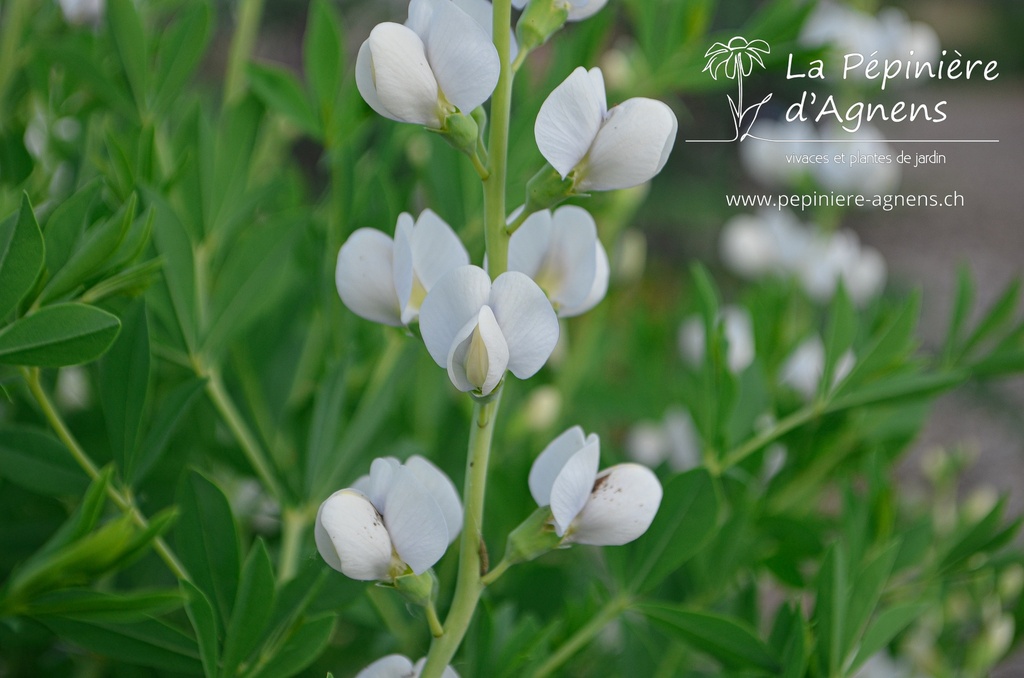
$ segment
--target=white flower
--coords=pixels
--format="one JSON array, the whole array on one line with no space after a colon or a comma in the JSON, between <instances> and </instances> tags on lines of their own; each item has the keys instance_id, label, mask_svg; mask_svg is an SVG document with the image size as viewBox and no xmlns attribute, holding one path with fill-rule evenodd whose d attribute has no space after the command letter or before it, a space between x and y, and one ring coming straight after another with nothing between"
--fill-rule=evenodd
<instances>
[{"instance_id":1,"label":"white flower","mask_svg":"<svg viewBox=\"0 0 1024 678\"><path fill-rule=\"evenodd\" d=\"M740 306L726 306L721 311L721 321L724 327L724 334L728 346L726 360L729 370L737 375L752 363L755 356L755 348L752 322L749 313ZM704 321L702 317L695 315L685 319L679 330L678 341L681 354L691 365L697 366L704 360L706 349Z\"/></svg>"},{"instance_id":2,"label":"white flower","mask_svg":"<svg viewBox=\"0 0 1024 678\"><path fill-rule=\"evenodd\" d=\"M664 167L675 140L677 129L676 116L665 103L645 98L632 98L609 110L607 106L603 76L599 67L588 70L579 67L547 97L538 114L535 125L536 142L541 153L563 179L573 172L576 191L621 189L647 182Z\"/></svg>"},{"instance_id":3,"label":"white flower","mask_svg":"<svg viewBox=\"0 0 1024 678\"><path fill-rule=\"evenodd\" d=\"M829 142L820 144L817 152L830 157L844 154L848 162L815 164L812 171L814 178L821 187L837 192L860 193L867 195L883 194L891 192L899 185L901 177L900 165L895 162L896 153L878 128L868 123L863 123L853 132L849 132L836 125L829 125L821 133L822 138L830 140L847 140L833 143ZM853 163L851 159L865 156L889 156L890 163L861 162Z\"/></svg>"},{"instance_id":4,"label":"white flower","mask_svg":"<svg viewBox=\"0 0 1024 678\"><path fill-rule=\"evenodd\" d=\"M397 654L392 654L375 661L357 674L355 678L419 678L425 663L425 658L421 659L414 665L407 657ZM459 674L448 665L442 674L442 678L459 678Z\"/></svg>"},{"instance_id":5,"label":"white flower","mask_svg":"<svg viewBox=\"0 0 1024 678\"><path fill-rule=\"evenodd\" d=\"M811 231L801 225L789 210L774 210L764 209L755 214L739 214L730 219L723 228L720 238L720 251L723 262L732 272L749 279L758 279L769 274L789 273L804 260L812 239Z\"/></svg>"},{"instance_id":6,"label":"white flower","mask_svg":"<svg viewBox=\"0 0 1024 678\"><path fill-rule=\"evenodd\" d=\"M547 295L560 317L572 317L588 311L603 299L607 291L609 278L609 262L607 254L597 235L596 225L593 218L585 209L575 206L563 206L554 212L543 210L532 214L511 236L508 252L508 269L529 275Z\"/></svg>"},{"instance_id":7,"label":"white flower","mask_svg":"<svg viewBox=\"0 0 1024 678\"><path fill-rule=\"evenodd\" d=\"M352 487L335 492L320 505L315 526L315 540L321 556L333 568L356 580L391 580L411 570L419 576L439 560L461 529L462 511L455 486L441 470L422 457L412 455L404 465L390 457L375 459L369 475L359 478Z\"/></svg>"},{"instance_id":8,"label":"white flower","mask_svg":"<svg viewBox=\"0 0 1024 678\"><path fill-rule=\"evenodd\" d=\"M551 354L559 335L557 316L544 293L526 274L510 271L502 274L492 283L485 270L475 266L462 266L451 271L440 280L427 296L420 311L420 324L423 340L431 356L439 366L446 368L453 383L460 391L476 391L486 396L496 388L507 369L520 379L528 378L538 372Z\"/></svg>"},{"instance_id":9,"label":"white flower","mask_svg":"<svg viewBox=\"0 0 1024 678\"><path fill-rule=\"evenodd\" d=\"M701 444L691 414L681 407L673 406L667 410L661 422L646 421L638 423L628 432L625 444L627 453L633 460L648 466L655 466L667 460L670 468L675 472L681 472L695 468L701 464Z\"/></svg>"},{"instance_id":10,"label":"white flower","mask_svg":"<svg viewBox=\"0 0 1024 678\"><path fill-rule=\"evenodd\" d=\"M567 544L620 545L633 541L647 530L657 512L662 496L662 486L650 468L634 463L618 464L598 473L599 457L599 437L595 434L586 435L578 425L567 430L550 443L534 462L529 475L530 491L538 506L551 506L556 534Z\"/></svg>"},{"instance_id":11,"label":"white flower","mask_svg":"<svg viewBox=\"0 0 1024 678\"><path fill-rule=\"evenodd\" d=\"M96 24L102 19L105 8L105 0L59 0L59 3L66 20L70 23L79 25L86 24Z\"/></svg>"},{"instance_id":12,"label":"white flower","mask_svg":"<svg viewBox=\"0 0 1024 678\"><path fill-rule=\"evenodd\" d=\"M450 0L470 16L487 35L489 40L493 41L493 7L492 3L485 0ZM515 32L510 25L509 31L510 35L510 59L514 60L518 53L518 47Z\"/></svg>"},{"instance_id":13,"label":"white flower","mask_svg":"<svg viewBox=\"0 0 1024 678\"><path fill-rule=\"evenodd\" d=\"M567 21L578 21L589 17L596 13L605 6L608 0L552 0L554 6L566 9L568 13ZM523 9L530 0L513 0L512 3L516 9Z\"/></svg>"},{"instance_id":14,"label":"white flower","mask_svg":"<svg viewBox=\"0 0 1024 678\"><path fill-rule=\"evenodd\" d=\"M844 230L825 236L821 236L814 240L806 255L795 272L811 298L820 302L828 301L834 296L838 281L842 280L851 300L858 305L863 305L879 294L884 287L887 273L884 259L878 251L869 247L862 247L854 231Z\"/></svg>"},{"instance_id":15,"label":"white flower","mask_svg":"<svg viewBox=\"0 0 1024 678\"><path fill-rule=\"evenodd\" d=\"M780 382L796 391L807 401L814 399L823 375L825 366L825 347L820 337L815 335L802 342L785 361L780 371ZM836 385L851 372L856 362L854 354L848 350L838 360L834 369L832 386Z\"/></svg>"},{"instance_id":16,"label":"white flower","mask_svg":"<svg viewBox=\"0 0 1024 678\"><path fill-rule=\"evenodd\" d=\"M427 208L414 223L409 213L402 213L398 218L394 240L378 230L363 227L354 232L339 251L336 272L336 284L341 299L350 310L366 319L394 326L407 325L417 320L420 307L427 293L444 274L455 268L469 263L469 255L452 228L433 212Z\"/></svg>"},{"instance_id":17,"label":"white flower","mask_svg":"<svg viewBox=\"0 0 1024 678\"><path fill-rule=\"evenodd\" d=\"M405 25L388 22L377 25L360 48L356 63L356 84L364 100L378 113L393 120L418 124L441 130L447 116L457 110L467 115L490 96L498 80L500 66L497 53L488 35L472 17L449 0L411 0L409 8L409 17Z\"/></svg>"}]
</instances>

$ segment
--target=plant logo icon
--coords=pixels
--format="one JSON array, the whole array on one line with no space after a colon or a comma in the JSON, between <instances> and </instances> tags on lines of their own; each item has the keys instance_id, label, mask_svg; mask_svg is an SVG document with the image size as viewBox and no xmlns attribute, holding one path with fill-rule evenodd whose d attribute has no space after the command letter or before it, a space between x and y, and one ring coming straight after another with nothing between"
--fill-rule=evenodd
<instances>
[{"instance_id":1,"label":"plant logo icon","mask_svg":"<svg viewBox=\"0 0 1024 678\"><path fill-rule=\"evenodd\" d=\"M727 95L735 129L735 136L730 141L741 141L747 137L761 107L773 96L769 93L763 100L746 108L743 105L743 79L751 74L755 64L765 69L762 55L770 54L770 47L766 41L760 39L750 40L740 36L735 36L726 43L716 42L708 50L705 55L708 60L704 69L716 80L721 72L728 79L736 79L738 87L738 95L736 100Z\"/></svg>"}]
</instances>

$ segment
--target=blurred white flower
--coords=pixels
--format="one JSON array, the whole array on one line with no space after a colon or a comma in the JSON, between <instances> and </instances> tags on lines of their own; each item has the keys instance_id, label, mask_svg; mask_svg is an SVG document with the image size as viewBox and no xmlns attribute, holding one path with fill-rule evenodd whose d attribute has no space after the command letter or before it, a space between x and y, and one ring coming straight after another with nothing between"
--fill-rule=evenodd
<instances>
[{"instance_id":1,"label":"blurred white flower","mask_svg":"<svg viewBox=\"0 0 1024 678\"><path fill-rule=\"evenodd\" d=\"M427 293L444 274L455 268L469 263L469 255L452 228L433 212L427 208L414 223L411 215L403 212L398 218L394 240L376 229L362 228L353 233L339 251L336 273L336 285L341 299L350 310L366 319L394 326L407 325L417 320L420 307Z\"/></svg>"},{"instance_id":2,"label":"blurred white flower","mask_svg":"<svg viewBox=\"0 0 1024 678\"><path fill-rule=\"evenodd\" d=\"M360 478L349 488L336 492L320 505L315 525L315 541L322 558L333 568L354 579L389 581L410 571L418 575L435 565L462 527L462 509L455 486L441 470L423 457L412 456L403 464L391 457L374 459L369 475Z\"/></svg>"},{"instance_id":3,"label":"blurred white flower","mask_svg":"<svg viewBox=\"0 0 1024 678\"><path fill-rule=\"evenodd\" d=\"M572 172L576 192L611 190L631 187L648 181L664 167L675 140L677 129L676 116L665 103L645 98L631 98L609 110L607 106L603 75L599 68L585 69L579 66L547 97L538 114L535 125L536 142L541 153L564 180Z\"/></svg>"},{"instance_id":4,"label":"blurred white flower","mask_svg":"<svg viewBox=\"0 0 1024 678\"><path fill-rule=\"evenodd\" d=\"M918 675L904 662L897 662L884 650L872 655L858 670L852 678L917 678Z\"/></svg>"},{"instance_id":5,"label":"blurred white flower","mask_svg":"<svg viewBox=\"0 0 1024 678\"><path fill-rule=\"evenodd\" d=\"M552 3L555 8L563 8L568 11L567 21L579 21L589 17L596 13L605 6L608 0L543 0ZM517 9L522 9L527 5L530 0L512 0L512 5Z\"/></svg>"},{"instance_id":6,"label":"blurred white flower","mask_svg":"<svg viewBox=\"0 0 1024 678\"><path fill-rule=\"evenodd\" d=\"M653 467L667 460L670 469L674 472L681 472L698 467L701 463L701 443L691 416L687 410L678 406L672 406L667 409L661 422L643 421L633 426L627 435L625 443L628 456L636 462Z\"/></svg>"},{"instance_id":7,"label":"blurred white flower","mask_svg":"<svg viewBox=\"0 0 1024 678\"><path fill-rule=\"evenodd\" d=\"M62 367L58 373L55 391L55 399L62 410L70 412L84 410L90 406L92 399L92 392L87 371L81 366Z\"/></svg>"},{"instance_id":8,"label":"blurred white flower","mask_svg":"<svg viewBox=\"0 0 1024 678\"><path fill-rule=\"evenodd\" d=\"M489 98L497 83L499 72L498 55L488 34L473 17L450 0L411 0L409 7L409 16L405 25L388 22L377 25L359 49L356 64L356 80L358 89L368 105L381 115L396 121L413 123L436 129L444 127L446 117L457 110L467 115Z\"/></svg>"},{"instance_id":9,"label":"blurred white flower","mask_svg":"<svg viewBox=\"0 0 1024 678\"><path fill-rule=\"evenodd\" d=\"M588 311L603 299L607 291L609 278L609 263L607 254L597 235L596 225L593 218L585 209L575 206L563 206L555 211L543 210L530 215L511 236L508 252L508 270L521 272L531 277L546 294L560 317L572 317Z\"/></svg>"},{"instance_id":10,"label":"blurred white flower","mask_svg":"<svg viewBox=\"0 0 1024 678\"><path fill-rule=\"evenodd\" d=\"M523 408L523 415L525 424L531 431L538 432L545 431L556 423L561 413L563 399L560 391L556 387L549 385L543 385L532 390Z\"/></svg>"},{"instance_id":11,"label":"blurred white flower","mask_svg":"<svg viewBox=\"0 0 1024 678\"><path fill-rule=\"evenodd\" d=\"M551 354L559 335L557 316L543 291L525 274L515 271L504 272L492 282L485 270L475 266L460 266L446 274L427 295L420 312L420 326L424 342L431 356L439 366L446 368L454 385L461 391L476 391L485 396L496 388L507 369L523 380L538 372Z\"/></svg>"},{"instance_id":12,"label":"blurred white flower","mask_svg":"<svg viewBox=\"0 0 1024 678\"><path fill-rule=\"evenodd\" d=\"M814 400L825 369L825 345L819 336L814 335L801 343L784 362L780 372L780 382L796 391L807 401ZM856 361L854 354L848 350L838 359L833 372L833 387L851 373Z\"/></svg>"},{"instance_id":13,"label":"blurred white flower","mask_svg":"<svg viewBox=\"0 0 1024 678\"><path fill-rule=\"evenodd\" d=\"M745 369L753 362L755 355L755 347L752 321L750 315L744 308L736 306L726 306L720 311L726 341L728 345L726 360L729 370L737 374ZM704 361L706 349L704 319L698 315L693 315L683 321L678 334L678 345L683 358L695 367Z\"/></svg>"},{"instance_id":14,"label":"blurred white flower","mask_svg":"<svg viewBox=\"0 0 1024 678\"><path fill-rule=\"evenodd\" d=\"M622 545L639 537L648 529L659 507L662 496L662 487L654 473L647 467L632 463L618 464L598 473L600 445L597 434L586 435L578 425L567 430L550 443L534 462L529 475L530 491L538 506L551 506L556 534L563 539L562 544Z\"/></svg>"},{"instance_id":15,"label":"blurred white flower","mask_svg":"<svg viewBox=\"0 0 1024 678\"><path fill-rule=\"evenodd\" d=\"M420 659L415 665L407 657L397 654L392 654L375 661L357 674L355 678L419 678L425 664L425 658ZM442 674L442 678L459 678L459 674L448 665Z\"/></svg>"},{"instance_id":16,"label":"blurred white flower","mask_svg":"<svg viewBox=\"0 0 1024 678\"><path fill-rule=\"evenodd\" d=\"M105 0L59 0L59 4L66 20L70 23L78 25L89 24L97 24L103 17L105 9Z\"/></svg>"},{"instance_id":17,"label":"blurred white flower","mask_svg":"<svg viewBox=\"0 0 1024 678\"><path fill-rule=\"evenodd\" d=\"M809 166L787 161L787 155L815 155L813 140L819 138L814 125L809 122L797 120L789 122L767 118L759 118L754 122L749 131L750 135L740 145L740 159L746 171L759 182L768 186L793 186L808 170Z\"/></svg>"},{"instance_id":18,"label":"blurred white flower","mask_svg":"<svg viewBox=\"0 0 1024 678\"><path fill-rule=\"evenodd\" d=\"M611 276L620 284L629 284L639 281L642 277L646 267L647 253L647 240L642 230L630 228L622 233L615 247L613 259Z\"/></svg>"},{"instance_id":19,"label":"blurred white flower","mask_svg":"<svg viewBox=\"0 0 1024 678\"><path fill-rule=\"evenodd\" d=\"M840 279L854 304L861 306L880 294L884 287L887 276L886 264L880 253L873 248L861 245L857 236L853 231L843 230L829 235L818 236L812 242L796 271L797 276L809 296L817 302L826 302L834 296Z\"/></svg>"},{"instance_id":20,"label":"blurred white flower","mask_svg":"<svg viewBox=\"0 0 1024 678\"><path fill-rule=\"evenodd\" d=\"M830 44L837 54L861 54L866 61L877 58L882 65L888 59L912 60L920 62L933 62L939 57L940 43L934 30L926 24L919 22L911 22L903 11L895 8L887 8L880 11L876 17L844 4L827 1L819 3L804 24L799 39L800 43L811 48ZM917 78L890 79L891 84L906 85L916 83ZM850 71L854 78L866 78L864 67Z\"/></svg>"}]
</instances>

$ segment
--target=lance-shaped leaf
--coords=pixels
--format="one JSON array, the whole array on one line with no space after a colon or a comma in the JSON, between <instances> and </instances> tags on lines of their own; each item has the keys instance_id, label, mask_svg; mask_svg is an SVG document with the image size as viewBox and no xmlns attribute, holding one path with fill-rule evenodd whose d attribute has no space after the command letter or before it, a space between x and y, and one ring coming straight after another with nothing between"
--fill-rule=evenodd
<instances>
[{"instance_id":1,"label":"lance-shaped leaf","mask_svg":"<svg viewBox=\"0 0 1024 678\"><path fill-rule=\"evenodd\" d=\"M86 363L97 358L107 350L118 334L120 323L116 317L96 307L74 303L68 303L45 307L38 311L15 322L0 332L0 364L48 367L56 367Z\"/></svg>"},{"instance_id":2,"label":"lance-shaped leaf","mask_svg":"<svg viewBox=\"0 0 1024 678\"><path fill-rule=\"evenodd\" d=\"M45 256L43 239L27 195L22 200L20 210L18 214L0 222L0 322L22 299L31 289L42 268Z\"/></svg>"}]
</instances>

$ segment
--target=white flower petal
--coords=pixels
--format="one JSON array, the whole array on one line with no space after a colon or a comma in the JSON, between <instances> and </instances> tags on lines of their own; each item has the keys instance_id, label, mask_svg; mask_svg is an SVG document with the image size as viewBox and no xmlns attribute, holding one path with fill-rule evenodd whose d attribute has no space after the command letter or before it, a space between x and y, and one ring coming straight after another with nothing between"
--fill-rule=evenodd
<instances>
[{"instance_id":1,"label":"white flower petal","mask_svg":"<svg viewBox=\"0 0 1024 678\"><path fill-rule=\"evenodd\" d=\"M427 296L420 308L420 327L423 340L429 353L438 365L445 368L457 334L464 329L468 322L478 316L481 307L487 303L491 288L490 278L480 267L468 265L454 269L441 278Z\"/></svg>"},{"instance_id":2,"label":"white flower petal","mask_svg":"<svg viewBox=\"0 0 1024 678\"><path fill-rule=\"evenodd\" d=\"M354 579L361 580L383 580L388 579L392 553L392 542L378 512L366 497L354 490L346 489L334 493L322 503L318 511L315 529L315 540L320 554L331 567Z\"/></svg>"},{"instance_id":3,"label":"white flower petal","mask_svg":"<svg viewBox=\"0 0 1024 678\"><path fill-rule=\"evenodd\" d=\"M541 106L535 125L535 135L538 148L546 160L565 178L585 157L600 129L606 104L603 87L597 88L595 81L602 81L600 69L592 69L593 76L584 68L578 66L559 86L554 89Z\"/></svg>"},{"instance_id":4,"label":"white flower petal","mask_svg":"<svg viewBox=\"0 0 1024 678\"><path fill-rule=\"evenodd\" d=\"M354 313L369 320L395 326L401 325L397 294L392 277L393 243L391 238L375 229L361 228L353 233L339 251L336 273L336 286L343 303Z\"/></svg>"},{"instance_id":5,"label":"white flower petal","mask_svg":"<svg viewBox=\"0 0 1024 678\"><path fill-rule=\"evenodd\" d=\"M394 239L393 276L394 286L398 297L402 324L409 324L418 312L418 303L415 310L410 309L410 300L412 296L415 283L415 273L413 259L413 236L414 224L412 216L407 213L401 213L397 220Z\"/></svg>"},{"instance_id":6,"label":"white flower petal","mask_svg":"<svg viewBox=\"0 0 1024 678\"><path fill-rule=\"evenodd\" d=\"M452 228L442 219L430 209L426 209L420 215L412 232L412 243L413 265L417 276L427 292L447 273L452 269L470 264L469 254Z\"/></svg>"},{"instance_id":7,"label":"white flower petal","mask_svg":"<svg viewBox=\"0 0 1024 678\"><path fill-rule=\"evenodd\" d=\"M493 7L492 3L485 0L452 0L453 3L473 18L476 23L482 28L489 38L493 43ZM510 60L513 62L518 54L518 47L515 32L510 25Z\"/></svg>"},{"instance_id":8,"label":"white flower petal","mask_svg":"<svg viewBox=\"0 0 1024 678\"><path fill-rule=\"evenodd\" d=\"M397 654L391 654L375 661L357 674L355 678L411 678L415 675L417 675L412 662L407 657Z\"/></svg>"},{"instance_id":9,"label":"white flower petal","mask_svg":"<svg viewBox=\"0 0 1024 678\"><path fill-rule=\"evenodd\" d=\"M368 105L377 113L392 120L401 121L382 104L377 94L373 71L373 60L369 40L365 40L358 51L355 69L357 87L361 95Z\"/></svg>"},{"instance_id":10,"label":"white flower petal","mask_svg":"<svg viewBox=\"0 0 1024 678\"><path fill-rule=\"evenodd\" d=\"M488 34L479 26L475 20L448 0L435 0L426 41L426 53L438 83L447 100L467 114L487 100L497 84L500 68L499 58Z\"/></svg>"},{"instance_id":11,"label":"white flower petal","mask_svg":"<svg viewBox=\"0 0 1024 678\"><path fill-rule=\"evenodd\" d=\"M578 183L578 190L611 190L636 186L649 180L663 168L672 149L677 131L677 120L671 109L665 103L645 98L632 98L610 110L607 118L595 137L587 158L582 178Z\"/></svg>"},{"instance_id":12,"label":"white flower petal","mask_svg":"<svg viewBox=\"0 0 1024 678\"><path fill-rule=\"evenodd\" d=\"M607 253L601 242L597 239L595 253L595 273L591 288L584 300L579 304L574 306L564 305L559 312L560 317L574 317L590 310L603 300L608 290L610 274L610 265Z\"/></svg>"},{"instance_id":13,"label":"white flower petal","mask_svg":"<svg viewBox=\"0 0 1024 678\"><path fill-rule=\"evenodd\" d=\"M396 457L381 457L373 460L367 480L364 486L353 485L353 488L362 491L381 514L385 513L387 497L395 481L397 470L402 466Z\"/></svg>"},{"instance_id":14,"label":"white flower petal","mask_svg":"<svg viewBox=\"0 0 1024 678\"><path fill-rule=\"evenodd\" d=\"M402 467L395 470L394 481L387 495L384 522L395 551L404 562L418 575L430 568L442 557L449 543L448 533L444 513L427 489L410 469Z\"/></svg>"},{"instance_id":15,"label":"white flower petal","mask_svg":"<svg viewBox=\"0 0 1024 678\"><path fill-rule=\"evenodd\" d=\"M480 390L482 395L489 395L501 380L509 363L509 348L495 319L494 314L490 307L483 306L468 333L464 327L457 337L447 361L447 368L452 381L461 391Z\"/></svg>"},{"instance_id":16,"label":"white flower petal","mask_svg":"<svg viewBox=\"0 0 1024 678\"><path fill-rule=\"evenodd\" d=\"M574 543L598 545L622 545L639 537L648 529L660 505L662 497L662 487L654 473L649 469L638 464L624 463L609 468L598 475L593 492L577 518L570 539Z\"/></svg>"},{"instance_id":17,"label":"white flower petal","mask_svg":"<svg viewBox=\"0 0 1024 678\"><path fill-rule=\"evenodd\" d=\"M556 532L559 537L563 535L586 504L594 486L600 459L598 436L591 434L587 439L586 444L569 458L559 472L552 487L551 494L551 508L555 523Z\"/></svg>"},{"instance_id":18,"label":"white flower petal","mask_svg":"<svg viewBox=\"0 0 1024 678\"><path fill-rule=\"evenodd\" d=\"M413 30L400 24L385 22L376 26L371 32L368 40L371 59L372 74L378 102L394 119L435 128L441 128L440 111L438 100L438 83L431 68L423 42Z\"/></svg>"},{"instance_id":19,"label":"white flower petal","mask_svg":"<svg viewBox=\"0 0 1024 678\"><path fill-rule=\"evenodd\" d=\"M559 473L570 457L582 448L585 444L585 435L583 429L579 426L573 426L565 431L549 443L533 463L529 475L528 482L531 493L538 506L549 506L551 502L551 490Z\"/></svg>"},{"instance_id":20,"label":"white flower petal","mask_svg":"<svg viewBox=\"0 0 1024 678\"><path fill-rule=\"evenodd\" d=\"M573 309L582 305L591 292L594 285L599 255L595 254L599 245L596 225L592 216L584 208L569 205L561 207L553 213L553 230L548 258L549 275L560 283L556 289L546 289L552 301L558 304L560 313L565 308Z\"/></svg>"},{"instance_id":21,"label":"white flower petal","mask_svg":"<svg viewBox=\"0 0 1024 678\"><path fill-rule=\"evenodd\" d=\"M410 0L407 19L405 25L416 33L425 43L428 35L430 20L434 10L434 6L437 0Z\"/></svg>"},{"instance_id":22,"label":"white flower petal","mask_svg":"<svg viewBox=\"0 0 1024 678\"><path fill-rule=\"evenodd\" d=\"M508 369L520 379L530 378L544 365L557 343L559 331L558 321L553 308L541 289L525 274L509 270L495 280L491 289L489 303L508 347L509 354Z\"/></svg>"},{"instance_id":23,"label":"white flower petal","mask_svg":"<svg viewBox=\"0 0 1024 678\"><path fill-rule=\"evenodd\" d=\"M722 311L722 319L725 337L728 344L727 362L731 372L738 374L748 367L753 362L755 355L755 347L752 320L749 313L743 307L733 306L727 306Z\"/></svg>"},{"instance_id":24,"label":"white flower petal","mask_svg":"<svg viewBox=\"0 0 1024 678\"><path fill-rule=\"evenodd\" d=\"M541 210L530 215L512 235L509 241L508 252L508 269L521 272L535 279L540 271L545 261L548 251L553 229L552 222L552 214L550 210ZM513 213L511 218L515 218L522 211L521 207Z\"/></svg>"},{"instance_id":25,"label":"white flower petal","mask_svg":"<svg viewBox=\"0 0 1024 678\"><path fill-rule=\"evenodd\" d=\"M463 522L463 511L456 487L449 477L440 469L430 461L418 455L414 455L407 460L405 465L416 477L427 490L441 509L445 519L450 543L454 540L461 530Z\"/></svg>"}]
</instances>

